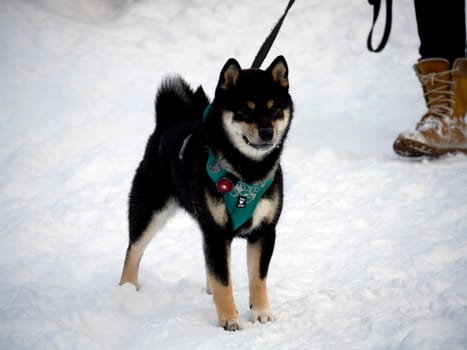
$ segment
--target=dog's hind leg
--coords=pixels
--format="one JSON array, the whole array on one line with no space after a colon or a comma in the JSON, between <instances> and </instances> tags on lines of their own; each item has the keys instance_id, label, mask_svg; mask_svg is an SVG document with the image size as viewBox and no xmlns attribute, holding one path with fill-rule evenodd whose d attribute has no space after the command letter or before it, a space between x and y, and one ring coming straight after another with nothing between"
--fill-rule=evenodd
<instances>
[{"instance_id":1,"label":"dog's hind leg","mask_svg":"<svg viewBox=\"0 0 467 350\"><path fill-rule=\"evenodd\" d=\"M208 295L212 295L213 293L212 288L210 282L210 273L208 268L206 265L205 269L206 275L206 292Z\"/></svg>"},{"instance_id":2,"label":"dog's hind leg","mask_svg":"<svg viewBox=\"0 0 467 350\"><path fill-rule=\"evenodd\" d=\"M120 285L128 282L133 284L138 289L138 275L140 262L146 247L155 235L172 215L176 208L176 206L173 202L173 200L169 200L163 209L154 211L151 215L149 219L147 219L147 225L146 227L135 241L130 241L126 254L125 260L120 282Z\"/></svg>"},{"instance_id":3,"label":"dog's hind leg","mask_svg":"<svg viewBox=\"0 0 467 350\"><path fill-rule=\"evenodd\" d=\"M173 214L177 206L175 201L170 195L166 182L157 175L157 171L147 171L141 164L135 176L130 194L129 207L129 245L127 250L120 282L120 285L130 282L138 289L138 274L140 262L146 247L157 232Z\"/></svg>"}]
</instances>

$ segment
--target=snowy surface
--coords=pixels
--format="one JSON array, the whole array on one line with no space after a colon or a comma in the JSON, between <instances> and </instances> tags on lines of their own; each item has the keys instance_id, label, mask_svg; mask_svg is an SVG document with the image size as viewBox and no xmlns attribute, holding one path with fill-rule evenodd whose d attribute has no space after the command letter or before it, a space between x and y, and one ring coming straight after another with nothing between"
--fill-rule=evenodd
<instances>
[{"instance_id":1,"label":"snowy surface","mask_svg":"<svg viewBox=\"0 0 467 350\"><path fill-rule=\"evenodd\" d=\"M126 202L132 176L154 124L152 99L163 75L178 72L195 85L202 84L211 96L222 64L233 55L247 68L287 2L262 0L188 1L114 0L12 0L0 2L0 221L0 349L425 349L467 349L467 156L453 155L437 159L404 160L392 153L392 143L399 132L413 127L425 109L420 88L411 68L417 57L418 42L412 1L396 2L392 37L387 48L380 56L366 52L365 43L371 20L371 8L365 0L296 1L265 64L278 54L284 54L289 62L291 89L297 110L283 159L286 199L269 276L270 302L278 321L268 325L249 324L245 241L235 241L232 255L234 291L244 331L229 334L218 327L212 298L206 294L200 234L191 218L180 212L151 243L142 261L140 292L129 286L117 287L127 241Z\"/></svg>"}]
</instances>

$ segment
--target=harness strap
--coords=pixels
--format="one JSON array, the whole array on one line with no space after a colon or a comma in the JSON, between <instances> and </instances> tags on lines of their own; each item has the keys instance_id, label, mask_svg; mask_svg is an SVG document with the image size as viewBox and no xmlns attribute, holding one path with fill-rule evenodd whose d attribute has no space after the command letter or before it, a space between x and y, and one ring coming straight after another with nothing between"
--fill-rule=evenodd
<instances>
[{"instance_id":1,"label":"harness strap","mask_svg":"<svg viewBox=\"0 0 467 350\"><path fill-rule=\"evenodd\" d=\"M182 160L184 156L185 150L192 136L192 135L190 132L185 138L180 148L178 158L179 156L179 160ZM206 119L209 112L211 108L211 104L209 104L205 109L203 115L202 121L205 122Z\"/></svg>"},{"instance_id":2,"label":"harness strap","mask_svg":"<svg viewBox=\"0 0 467 350\"><path fill-rule=\"evenodd\" d=\"M247 183L242 180L236 178L225 170L219 163L210 148L209 150L208 159L206 166L207 173L217 188L219 192L223 194L224 202L227 211L231 219L233 231L235 231L252 218L254 212L261 199L273 182L274 176L263 181L251 183ZM224 187L226 181L228 185Z\"/></svg>"},{"instance_id":3,"label":"harness strap","mask_svg":"<svg viewBox=\"0 0 467 350\"><path fill-rule=\"evenodd\" d=\"M183 142L181 147L179 151L179 160L182 160L184 156L184 153L189 141L192 136L191 132L189 135L187 135Z\"/></svg>"},{"instance_id":4,"label":"harness strap","mask_svg":"<svg viewBox=\"0 0 467 350\"><path fill-rule=\"evenodd\" d=\"M376 48L373 47L372 40L373 31L376 24L378 18L381 5L381 0L368 0L370 5L373 5L373 22L367 40L367 47L369 51L377 53L382 51L386 45L388 41L390 34L392 22L392 0L386 0L386 19L385 26L382 38L379 44Z\"/></svg>"}]
</instances>

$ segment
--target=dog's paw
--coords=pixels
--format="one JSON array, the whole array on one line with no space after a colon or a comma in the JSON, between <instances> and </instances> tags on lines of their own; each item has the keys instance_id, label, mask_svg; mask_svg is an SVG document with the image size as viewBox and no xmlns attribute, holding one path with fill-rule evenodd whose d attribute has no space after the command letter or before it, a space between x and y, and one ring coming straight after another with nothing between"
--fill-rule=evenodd
<instances>
[{"instance_id":1,"label":"dog's paw","mask_svg":"<svg viewBox=\"0 0 467 350\"><path fill-rule=\"evenodd\" d=\"M123 282L125 283L120 283L120 288L126 292L135 292L139 290L139 287L134 284L130 282Z\"/></svg>"},{"instance_id":2,"label":"dog's paw","mask_svg":"<svg viewBox=\"0 0 467 350\"><path fill-rule=\"evenodd\" d=\"M225 320L221 322L221 326L227 331L237 331L242 329L242 327L238 320L239 319L228 319L230 320Z\"/></svg>"},{"instance_id":3,"label":"dog's paw","mask_svg":"<svg viewBox=\"0 0 467 350\"><path fill-rule=\"evenodd\" d=\"M268 309L266 310L258 310L252 309L251 312L251 316L250 318L252 323L254 323L258 321L263 324L269 322L275 322L276 318L275 317Z\"/></svg>"}]
</instances>

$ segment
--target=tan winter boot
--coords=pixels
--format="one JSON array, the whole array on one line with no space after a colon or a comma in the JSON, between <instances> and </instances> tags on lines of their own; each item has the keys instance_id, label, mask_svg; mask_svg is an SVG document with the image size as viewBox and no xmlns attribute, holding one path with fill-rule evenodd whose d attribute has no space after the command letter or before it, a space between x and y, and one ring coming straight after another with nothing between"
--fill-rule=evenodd
<instances>
[{"instance_id":1,"label":"tan winter boot","mask_svg":"<svg viewBox=\"0 0 467 350\"><path fill-rule=\"evenodd\" d=\"M435 156L451 152L462 152L467 153L467 131L465 119L467 108L467 58L458 58L450 70L448 61L443 59L424 59L414 66L417 75L422 85L428 110L416 127L415 131L404 132L399 135L394 143L393 147L396 153L402 156L412 157L423 156Z\"/></svg>"}]
</instances>

